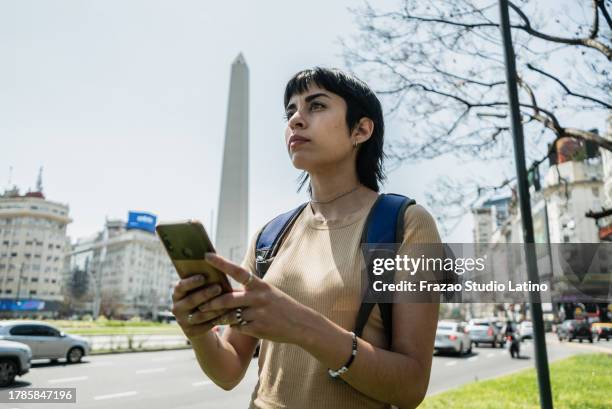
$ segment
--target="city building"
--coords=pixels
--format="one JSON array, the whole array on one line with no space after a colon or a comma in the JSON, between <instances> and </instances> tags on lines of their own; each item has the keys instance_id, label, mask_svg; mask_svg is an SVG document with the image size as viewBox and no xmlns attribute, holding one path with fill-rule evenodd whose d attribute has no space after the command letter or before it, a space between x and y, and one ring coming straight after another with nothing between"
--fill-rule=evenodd
<instances>
[{"instance_id":1,"label":"city building","mask_svg":"<svg viewBox=\"0 0 612 409\"><path fill-rule=\"evenodd\" d=\"M67 225L71 222L68 205L48 200L44 196L39 175L38 190L21 195L17 187L5 191L0 197L0 317L44 316L51 317L58 315L63 303L62 286L63 273L66 269L65 253L70 250L70 242L67 236Z\"/></svg>"},{"instance_id":2,"label":"city building","mask_svg":"<svg viewBox=\"0 0 612 409\"><path fill-rule=\"evenodd\" d=\"M593 210L588 213L587 216L593 219L598 229L600 241L612 242L612 152L601 149L603 178L604 182L601 209L593 208ZM602 136L608 140L612 140L612 114L608 118L608 128L607 133Z\"/></svg>"},{"instance_id":3,"label":"city building","mask_svg":"<svg viewBox=\"0 0 612 409\"><path fill-rule=\"evenodd\" d=\"M70 257L70 267L67 277L66 293L72 300L71 307L76 314L90 313L95 316L101 314L116 318L130 318L136 316L153 319L157 319L157 313L170 308L172 287L177 278L175 268L154 231L156 219L152 214L130 211L128 223L122 220L107 220L103 230L95 235L77 240L73 245ZM85 282L84 288L79 288L78 282Z\"/></svg>"},{"instance_id":4,"label":"city building","mask_svg":"<svg viewBox=\"0 0 612 409\"><path fill-rule=\"evenodd\" d=\"M605 202L605 187L609 185L610 170L604 172L604 162L606 154L591 148L587 149L586 144L567 138L558 141L543 180L543 186L539 186L539 176L534 178L536 182L530 187L531 205L535 243L599 243L601 238L601 230L588 214L594 210L602 209ZM502 246L507 243L523 243L522 222L516 195L510 205L508 216L490 236L490 248ZM558 262L551 254L550 244L547 251L545 246L537 247L540 279L545 282L556 282L556 274L561 274ZM543 318L550 320L561 311L574 310L573 304L564 305L556 300L551 300L553 304ZM598 306L585 306L586 311L596 315L601 311L602 317L606 314L605 308ZM565 317L574 316L564 312ZM505 280L510 277L498 277ZM511 271L504 272L512 275Z\"/></svg>"},{"instance_id":5,"label":"city building","mask_svg":"<svg viewBox=\"0 0 612 409\"><path fill-rule=\"evenodd\" d=\"M502 197L493 199L486 200L481 206L472 209L472 213L474 220L474 228L473 232L475 245L477 254L482 254L490 242L493 234L497 230L502 226L509 216L510 209L511 197Z\"/></svg>"}]
</instances>

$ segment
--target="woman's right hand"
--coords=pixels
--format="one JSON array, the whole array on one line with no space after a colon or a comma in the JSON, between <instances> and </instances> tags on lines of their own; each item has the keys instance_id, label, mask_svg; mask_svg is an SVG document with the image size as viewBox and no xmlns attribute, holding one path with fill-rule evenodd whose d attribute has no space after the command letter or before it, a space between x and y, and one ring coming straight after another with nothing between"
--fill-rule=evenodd
<instances>
[{"instance_id":1,"label":"woman's right hand","mask_svg":"<svg viewBox=\"0 0 612 409\"><path fill-rule=\"evenodd\" d=\"M172 296L173 304L172 311L178 323L188 339L193 340L205 335L209 330L215 326L216 319L224 315L226 310L203 312L199 311L197 307L221 294L221 287L217 284L205 285L205 279L203 275L195 275L178 281L174 288Z\"/></svg>"}]
</instances>

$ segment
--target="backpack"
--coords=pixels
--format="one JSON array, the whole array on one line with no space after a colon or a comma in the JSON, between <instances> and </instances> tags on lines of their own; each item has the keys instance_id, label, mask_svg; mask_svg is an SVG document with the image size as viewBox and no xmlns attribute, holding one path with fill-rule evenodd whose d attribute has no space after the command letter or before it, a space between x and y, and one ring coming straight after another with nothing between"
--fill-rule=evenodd
<instances>
[{"instance_id":1,"label":"backpack","mask_svg":"<svg viewBox=\"0 0 612 409\"><path fill-rule=\"evenodd\" d=\"M381 243L402 243L404 234L404 214L407 207L416 203L415 200L398 194L380 194L369 213L366 220L361 238L361 244L375 245ZM256 239L255 253L256 265L256 274L262 279L273 261L285 236L290 230L296 219L308 203L307 202L288 212L281 214L266 224ZM387 341L390 348L392 337L392 303L384 302L378 303ZM356 336L361 337L366 323L375 304L362 301L357 317L354 329ZM368 275L368 279L370 283L374 280L372 265L372 257L367 257L366 264ZM386 280L393 280L393 272L392 270Z\"/></svg>"}]
</instances>

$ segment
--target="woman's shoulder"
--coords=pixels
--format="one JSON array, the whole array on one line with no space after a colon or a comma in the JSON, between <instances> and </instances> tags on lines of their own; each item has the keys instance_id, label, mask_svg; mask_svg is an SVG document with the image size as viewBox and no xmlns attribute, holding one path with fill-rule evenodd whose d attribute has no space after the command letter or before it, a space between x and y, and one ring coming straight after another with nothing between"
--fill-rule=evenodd
<instances>
[{"instance_id":1,"label":"woman's shoulder","mask_svg":"<svg viewBox=\"0 0 612 409\"><path fill-rule=\"evenodd\" d=\"M417 203L406 208L404 215L404 242L423 243L436 243L440 242L440 237L435 219L431 213L423 206Z\"/></svg>"}]
</instances>

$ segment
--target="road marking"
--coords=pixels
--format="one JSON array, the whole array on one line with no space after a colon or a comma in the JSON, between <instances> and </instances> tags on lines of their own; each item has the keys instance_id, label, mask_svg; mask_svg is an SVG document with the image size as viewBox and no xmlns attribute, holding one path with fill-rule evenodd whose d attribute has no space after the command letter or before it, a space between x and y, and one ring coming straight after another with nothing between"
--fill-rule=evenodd
<instances>
[{"instance_id":1,"label":"road marking","mask_svg":"<svg viewBox=\"0 0 612 409\"><path fill-rule=\"evenodd\" d=\"M451 361L445 364L447 366L453 366L457 364L457 361Z\"/></svg>"},{"instance_id":2,"label":"road marking","mask_svg":"<svg viewBox=\"0 0 612 409\"><path fill-rule=\"evenodd\" d=\"M192 383L192 386L204 386L213 384L213 382L209 380L207 381L201 381Z\"/></svg>"},{"instance_id":3,"label":"road marking","mask_svg":"<svg viewBox=\"0 0 612 409\"><path fill-rule=\"evenodd\" d=\"M478 357L471 357L466 360L472 362L478 360Z\"/></svg>"},{"instance_id":4,"label":"road marking","mask_svg":"<svg viewBox=\"0 0 612 409\"><path fill-rule=\"evenodd\" d=\"M138 394L138 392L136 391L127 391L129 392L124 392L112 394L95 396L93 400L101 400L117 398L121 397L132 396Z\"/></svg>"},{"instance_id":5,"label":"road marking","mask_svg":"<svg viewBox=\"0 0 612 409\"><path fill-rule=\"evenodd\" d=\"M493 353L488 353L487 356L487 358L491 358L495 356L495 354Z\"/></svg>"},{"instance_id":6,"label":"road marking","mask_svg":"<svg viewBox=\"0 0 612 409\"><path fill-rule=\"evenodd\" d=\"M88 376L81 376L79 377L61 378L48 380L49 383L58 383L67 382L80 381L88 379Z\"/></svg>"},{"instance_id":7,"label":"road marking","mask_svg":"<svg viewBox=\"0 0 612 409\"><path fill-rule=\"evenodd\" d=\"M136 373L139 374L152 373L159 372L163 372L167 370L167 368L153 368L149 369L137 370Z\"/></svg>"},{"instance_id":8,"label":"road marking","mask_svg":"<svg viewBox=\"0 0 612 409\"><path fill-rule=\"evenodd\" d=\"M159 362L175 360L175 357L161 357L159 358L155 358L150 361L152 362Z\"/></svg>"}]
</instances>

